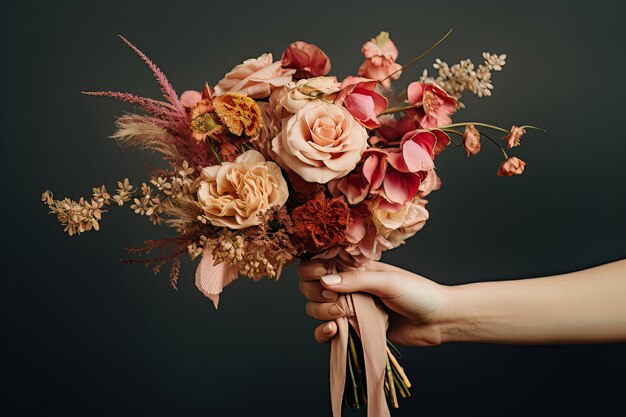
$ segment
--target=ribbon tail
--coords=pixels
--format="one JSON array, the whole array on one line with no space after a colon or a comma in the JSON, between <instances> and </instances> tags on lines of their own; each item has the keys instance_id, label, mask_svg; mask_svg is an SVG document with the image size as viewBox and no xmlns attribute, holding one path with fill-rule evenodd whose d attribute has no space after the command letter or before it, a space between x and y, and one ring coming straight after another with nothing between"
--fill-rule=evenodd
<instances>
[{"instance_id":1,"label":"ribbon tail","mask_svg":"<svg viewBox=\"0 0 626 417\"><path fill-rule=\"evenodd\" d=\"M386 334L388 316L382 307L376 303L372 295L361 293L355 293L351 296L358 323L360 336L363 350L367 383L368 417L390 417L390 412L387 403L384 389L387 357Z\"/></svg>"},{"instance_id":2,"label":"ribbon tail","mask_svg":"<svg viewBox=\"0 0 626 417\"><path fill-rule=\"evenodd\" d=\"M362 293L342 294L337 303L347 314L336 320L338 328L337 335L331 340L330 369L330 388L332 411L333 417L341 417L342 405L346 380L346 375L349 325L353 325L360 337L362 346L367 384L367 417L390 417L390 412L388 408L384 389L387 357L386 340L387 314L371 295Z\"/></svg>"},{"instance_id":3,"label":"ribbon tail","mask_svg":"<svg viewBox=\"0 0 626 417\"><path fill-rule=\"evenodd\" d=\"M341 413L346 377L346 370L347 350L349 327L348 317L342 317L335 320L338 328L337 335L331 340L330 363L330 392L332 411L333 417L341 417ZM345 305L345 299L346 295L341 295L339 303Z\"/></svg>"}]
</instances>

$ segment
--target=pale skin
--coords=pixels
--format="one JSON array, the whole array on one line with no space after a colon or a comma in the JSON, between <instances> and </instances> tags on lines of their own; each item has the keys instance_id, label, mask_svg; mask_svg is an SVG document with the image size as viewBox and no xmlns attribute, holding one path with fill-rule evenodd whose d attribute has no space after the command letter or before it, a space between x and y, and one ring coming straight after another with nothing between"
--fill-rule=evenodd
<instances>
[{"instance_id":1,"label":"pale skin","mask_svg":"<svg viewBox=\"0 0 626 417\"><path fill-rule=\"evenodd\" d=\"M300 289L309 301L306 306L307 314L324 322L315 329L314 336L321 343L330 341L338 329L334 320L341 315L335 304L339 293L364 292L373 294L383 302L389 313L388 339L395 343L411 346L430 346L450 342L470 342L520 344L595 343L626 342L626 259L591 268L564 274L536 278L476 283L452 286L441 285L422 276L379 262L370 262L364 271L352 271L330 274L322 262L304 261L299 265Z\"/></svg>"}]
</instances>

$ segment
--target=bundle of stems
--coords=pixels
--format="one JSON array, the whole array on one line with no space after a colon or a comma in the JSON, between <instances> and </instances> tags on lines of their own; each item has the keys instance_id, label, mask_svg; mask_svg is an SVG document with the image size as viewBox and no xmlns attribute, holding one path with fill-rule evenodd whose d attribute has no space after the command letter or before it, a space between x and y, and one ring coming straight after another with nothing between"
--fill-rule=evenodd
<instances>
[{"instance_id":1,"label":"bundle of stems","mask_svg":"<svg viewBox=\"0 0 626 417\"><path fill-rule=\"evenodd\" d=\"M349 407L358 409L363 405L367 404L366 380L362 345L359 337L353 328L349 325L347 367L348 373L346 380L346 385L344 391L344 403ZM411 384L403 369L399 364L398 360L401 356L398 350L391 342L387 340L387 360L385 382L385 392L392 407L399 408L398 395L400 395L403 399L411 396L410 388Z\"/></svg>"}]
</instances>

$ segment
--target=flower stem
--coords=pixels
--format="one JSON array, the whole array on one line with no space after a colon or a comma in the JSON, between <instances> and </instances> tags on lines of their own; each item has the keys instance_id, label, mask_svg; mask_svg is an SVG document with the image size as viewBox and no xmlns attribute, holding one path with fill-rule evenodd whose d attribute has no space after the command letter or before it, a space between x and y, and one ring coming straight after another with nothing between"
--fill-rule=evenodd
<instances>
[{"instance_id":1,"label":"flower stem","mask_svg":"<svg viewBox=\"0 0 626 417\"><path fill-rule=\"evenodd\" d=\"M410 105L408 106L400 107L390 108L380 113L379 115L383 115L392 114L408 110L417 107L414 105Z\"/></svg>"},{"instance_id":2,"label":"flower stem","mask_svg":"<svg viewBox=\"0 0 626 417\"><path fill-rule=\"evenodd\" d=\"M399 406L395 387L395 383L391 366L389 356L387 356L386 371L386 376L389 389L389 395L391 403L393 408L399 408Z\"/></svg>"},{"instance_id":3,"label":"flower stem","mask_svg":"<svg viewBox=\"0 0 626 417\"><path fill-rule=\"evenodd\" d=\"M499 147L501 151L503 154L505 160L509 159L509 157L505 150L501 145L488 135L481 131L479 131L480 134L485 136L486 137L498 147Z\"/></svg>"},{"instance_id":4,"label":"flower stem","mask_svg":"<svg viewBox=\"0 0 626 417\"><path fill-rule=\"evenodd\" d=\"M426 55L441 43L451 34L453 30L451 28L445 35L429 48L417 57L397 70L393 72L383 79L377 82L381 83L391 77L398 72L404 70L418 61Z\"/></svg>"},{"instance_id":5,"label":"flower stem","mask_svg":"<svg viewBox=\"0 0 626 417\"><path fill-rule=\"evenodd\" d=\"M463 135L463 133L453 129L439 129L447 133L453 133L462 137ZM458 144L456 143L450 138L450 140L453 144L455 146L459 147L463 146L463 142L462 142Z\"/></svg>"},{"instance_id":6,"label":"flower stem","mask_svg":"<svg viewBox=\"0 0 626 417\"><path fill-rule=\"evenodd\" d=\"M216 160L219 165L220 163L221 165L222 161L217 152L212 142L208 141L208 144L212 153Z\"/></svg>"},{"instance_id":7,"label":"flower stem","mask_svg":"<svg viewBox=\"0 0 626 417\"><path fill-rule=\"evenodd\" d=\"M354 400L353 407L358 409L360 408L358 392L358 388L353 367L353 362L352 355L348 355L348 366L349 370L352 389L353 399ZM352 339L352 335L349 331L348 340L350 346L351 344L354 348L354 344Z\"/></svg>"},{"instance_id":8,"label":"flower stem","mask_svg":"<svg viewBox=\"0 0 626 417\"><path fill-rule=\"evenodd\" d=\"M497 126L479 122L462 122L458 123L455 123L445 126L437 128L441 130L442 130L446 128L456 127L467 126L468 124L472 124L476 126L479 126L489 128L500 131L506 133L510 133L510 131Z\"/></svg>"}]
</instances>

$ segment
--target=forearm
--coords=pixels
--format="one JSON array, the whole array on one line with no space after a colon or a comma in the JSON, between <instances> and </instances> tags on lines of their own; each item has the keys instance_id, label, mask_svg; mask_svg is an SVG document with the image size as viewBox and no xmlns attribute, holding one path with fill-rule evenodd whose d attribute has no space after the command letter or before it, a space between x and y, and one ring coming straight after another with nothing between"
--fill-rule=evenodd
<instances>
[{"instance_id":1,"label":"forearm","mask_svg":"<svg viewBox=\"0 0 626 417\"><path fill-rule=\"evenodd\" d=\"M441 333L443 342L459 341L495 343L596 343L626 341L626 259L593 268L566 274L547 277L509 281L487 282L448 287L446 291L450 300L449 305L441 320Z\"/></svg>"}]
</instances>

